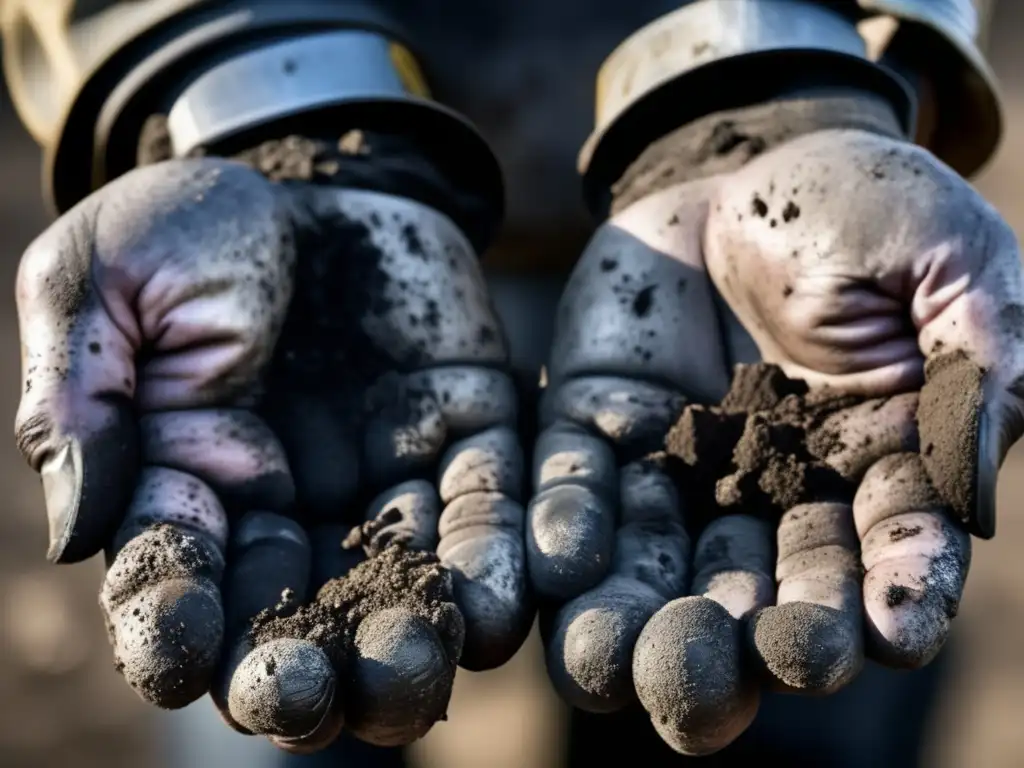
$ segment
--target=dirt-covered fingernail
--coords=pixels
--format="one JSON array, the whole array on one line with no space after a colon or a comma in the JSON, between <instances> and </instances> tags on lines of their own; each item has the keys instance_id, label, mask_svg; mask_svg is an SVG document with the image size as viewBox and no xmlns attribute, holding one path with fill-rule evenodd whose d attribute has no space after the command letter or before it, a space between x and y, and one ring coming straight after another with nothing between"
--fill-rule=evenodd
<instances>
[{"instance_id":1,"label":"dirt-covered fingernail","mask_svg":"<svg viewBox=\"0 0 1024 768\"><path fill-rule=\"evenodd\" d=\"M137 435L129 415L118 409L110 426L84 441L71 437L42 464L40 471L49 526L48 560L55 563L76 563L84 560L105 549L127 512L137 476L138 462Z\"/></svg>"},{"instance_id":2,"label":"dirt-covered fingernail","mask_svg":"<svg viewBox=\"0 0 1024 768\"><path fill-rule=\"evenodd\" d=\"M231 717L240 725L252 733L270 735L292 739L305 739L329 730L336 735L343 725L341 693L330 659L315 645L307 640L291 638L279 638L256 646L238 665L234 673L228 695L228 706Z\"/></svg>"},{"instance_id":3,"label":"dirt-covered fingernail","mask_svg":"<svg viewBox=\"0 0 1024 768\"><path fill-rule=\"evenodd\" d=\"M687 597L672 601L655 614L642 631L633 655L633 675L637 693L656 730L671 748L684 755L699 756L717 752L733 742L752 722L759 706L758 689L743 678L741 666L743 639L741 625L719 602L703 597Z\"/></svg>"}]
</instances>

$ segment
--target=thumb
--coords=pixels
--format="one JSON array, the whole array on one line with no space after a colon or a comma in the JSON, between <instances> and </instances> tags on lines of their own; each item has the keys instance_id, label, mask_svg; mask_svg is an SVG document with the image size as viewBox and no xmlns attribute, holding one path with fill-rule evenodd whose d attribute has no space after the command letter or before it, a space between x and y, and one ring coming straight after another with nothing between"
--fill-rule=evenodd
<instances>
[{"instance_id":1,"label":"thumb","mask_svg":"<svg viewBox=\"0 0 1024 768\"><path fill-rule=\"evenodd\" d=\"M17 444L29 463L41 476L49 525L48 559L54 562L79 562L99 552L113 535L129 503L138 470L138 439L131 401L134 384L133 350L104 309L90 278L90 241L86 226L94 214L92 201L85 201L41 236L23 257L16 282L22 355L22 397L15 424Z\"/></svg>"},{"instance_id":2,"label":"thumb","mask_svg":"<svg viewBox=\"0 0 1024 768\"><path fill-rule=\"evenodd\" d=\"M942 243L915 269L917 281L911 310L919 330L919 343L926 357L925 376L918 411L922 458L931 480L973 534L988 539L995 534L995 500L998 472L1010 448L1024 433L1024 283L1017 240L1009 226L977 195L961 242Z\"/></svg>"}]
</instances>

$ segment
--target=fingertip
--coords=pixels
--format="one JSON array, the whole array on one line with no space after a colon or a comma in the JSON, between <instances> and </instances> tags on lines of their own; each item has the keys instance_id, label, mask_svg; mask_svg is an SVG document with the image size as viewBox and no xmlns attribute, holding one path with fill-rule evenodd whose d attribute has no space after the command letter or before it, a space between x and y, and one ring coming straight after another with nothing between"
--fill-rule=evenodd
<instances>
[{"instance_id":1,"label":"fingertip","mask_svg":"<svg viewBox=\"0 0 1024 768\"><path fill-rule=\"evenodd\" d=\"M116 666L130 686L145 700L163 709L178 709L196 701L208 691L219 658L224 632L224 618L219 594L213 584L203 579L171 579L145 588L123 603L110 617Z\"/></svg>"},{"instance_id":2,"label":"fingertip","mask_svg":"<svg viewBox=\"0 0 1024 768\"><path fill-rule=\"evenodd\" d=\"M521 597L509 600L494 590L491 585L481 580L470 579L456 572L453 579L454 599L465 619L466 634L459 666L470 671L484 671L501 667L516 654L528 636L534 616L533 605L523 590Z\"/></svg>"},{"instance_id":3,"label":"fingertip","mask_svg":"<svg viewBox=\"0 0 1024 768\"><path fill-rule=\"evenodd\" d=\"M306 639L281 638L266 642L252 649L240 662L232 675L227 700L230 717L249 732L275 736L290 741L301 741L319 739L329 733L338 734L343 726L343 720L338 682L331 662L321 649Z\"/></svg>"},{"instance_id":4,"label":"fingertip","mask_svg":"<svg viewBox=\"0 0 1024 768\"><path fill-rule=\"evenodd\" d=\"M657 731L670 747L681 754L693 756L709 755L722 749L733 741L752 723L759 705L758 689L742 677L742 626L716 601L702 597L685 597L670 602L655 614L643 629L633 654L633 675L637 693Z\"/></svg>"},{"instance_id":5,"label":"fingertip","mask_svg":"<svg viewBox=\"0 0 1024 768\"><path fill-rule=\"evenodd\" d=\"M475 525L455 530L446 529L437 552L442 562L452 575L453 599L464 618L465 638L459 666L470 671L484 671L502 666L519 650L529 633L534 617L534 604L526 583L524 550L520 523L519 530L491 525ZM513 503L503 500L507 506Z\"/></svg>"},{"instance_id":6,"label":"fingertip","mask_svg":"<svg viewBox=\"0 0 1024 768\"><path fill-rule=\"evenodd\" d=\"M747 632L749 646L758 665L780 689L794 692L824 694L835 692L853 680L863 667L863 643L859 615L855 617L835 608L814 603L797 601L764 608L751 618Z\"/></svg>"},{"instance_id":7,"label":"fingertip","mask_svg":"<svg viewBox=\"0 0 1024 768\"><path fill-rule=\"evenodd\" d=\"M927 665L936 657L946 641L952 621L958 611L959 588L944 588L927 578L916 578L911 575L928 573L931 567L930 559L919 556L890 561L877 566L868 572L864 579L865 610L869 648L872 658L889 667L900 669L917 669Z\"/></svg>"},{"instance_id":8,"label":"fingertip","mask_svg":"<svg viewBox=\"0 0 1024 768\"><path fill-rule=\"evenodd\" d=\"M346 725L353 734L365 742L382 747L405 746L423 737L437 721L445 719L454 680L454 667L436 630L425 620L405 609L395 608L373 613L361 623L356 633L354 657L351 661L351 688L346 704Z\"/></svg>"},{"instance_id":9,"label":"fingertip","mask_svg":"<svg viewBox=\"0 0 1024 768\"><path fill-rule=\"evenodd\" d=\"M613 555L615 517L614 510L608 502L590 489L577 485L562 485L543 491L534 498L528 510L527 543L527 563L532 584L538 595L555 600L568 600L595 586L607 573Z\"/></svg>"},{"instance_id":10,"label":"fingertip","mask_svg":"<svg viewBox=\"0 0 1024 768\"><path fill-rule=\"evenodd\" d=\"M619 711L637 699L632 672L633 651L643 627L666 600L653 589L639 581L613 576L597 587L563 606L546 625L544 634L546 663L549 676L561 697L571 706L588 712L601 714Z\"/></svg>"},{"instance_id":11,"label":"fingertip","mask_svg":"<svg viewBox=\"0 0 1024 768\"><path fill-rule=\"evenodd\" d=\"M107 619L117 668L141 697L162 708L172 709L183 707L205 694L209 688L221 651L225 629L225 619L218 584L223 568L223 559L217 547L205 536L187 533L169 525L160 525L145 530L127 542L114 559L104 579L100 600Z\"/></svg>"}]
</instances>

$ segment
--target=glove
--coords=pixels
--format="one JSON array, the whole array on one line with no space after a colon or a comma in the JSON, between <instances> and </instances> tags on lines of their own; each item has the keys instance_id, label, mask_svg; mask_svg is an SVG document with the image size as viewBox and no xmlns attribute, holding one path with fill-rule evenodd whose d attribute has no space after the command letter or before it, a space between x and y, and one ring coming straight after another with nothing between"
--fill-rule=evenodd
<instances>
[{"instance_id":1,"label":"glove","mask_svg":"<svg viewBox=\"0 0 1024 768\"><path fill-rule=\"evenodd\" d=\"M19 267L17 298L22 346L23 393L16 425L18 445L42 480L50 533L50 560L74 563L105 549L108 566L100 597L119 671L143 698L163 708L179 708L210 692L228 723L244 733L266 734L281 747L298 753L326 746L346 724L358 737L383 745L405 744L423 735L445 711L457 661L474 670L500 665L518 649L530 626L523 549L522 458L516 432L516 395L505 365L509 354L470 243L448 216L404 196L302 183L274 183L242 163L211 158L164 162L127 173L71 210L30 246ZM356 626L279 626L325 582L361 560L361 551L342 551L342 538L365 517L375 521L363 539L372 553L391 542L437 553L450 578L431 555L382 554L415 567L376 587L380 601L343 606L364 621ZM408 607L407 595L435 599L421 611ZM258 614L278 632L250 630ZM390 575L376 565L360 577ZM348 631L349 646L331 634Z\"/></svg>"},{"instance_id":2,"label":"glove","mask_svg":"<svg viewBox=\"0 0 1024 768\"><path fill-rule=\"evenodd\" d=\"M997 469L1022 430L1024 292L1016 238L996 212L966 182L924 150L880 131L838 128L806 131L761 151L739 125L718 121L735 140L695 155L720 164L729 153L754 156L709 176L633 193L598 231L577 264L559 308L533 472L535 495L526 514L529 577L541 598L548 670L561 695L572 705L593 712L615 712L639 698L659 734L678 752L694 755L713 753L733 741L754 719L761 685L809 694L834 692L856 676L866 655L888 666L913 669L929 662L943 645L970 565L970 539L961 522L990 537ZM774 519L689 507L665 456L666 436L686 404L717 404L726 393L735 363L777 363L789 376L854 400L827 418L818 433L835 441L826 461L853 489L847 496L807 499ZM647 179L686 179L685 152L663 151Z\"/></svg>"}]
</instances>

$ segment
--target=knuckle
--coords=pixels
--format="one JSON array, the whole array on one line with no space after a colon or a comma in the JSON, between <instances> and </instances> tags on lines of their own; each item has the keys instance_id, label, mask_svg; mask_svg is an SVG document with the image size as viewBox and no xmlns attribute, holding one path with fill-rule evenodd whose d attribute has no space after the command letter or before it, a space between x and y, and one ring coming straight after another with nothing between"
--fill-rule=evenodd
<instances>
[{"instance_id":1,"label":"knuckle","mask_svg":"<svg viewBox=\"0 0 1024 768\"><path fill-rule=\"evenodd\" d=\"M673 390L634 379L614 376L591 376L567 381L545 392L541 401L541 425L547 427L562 419L575 423L610 441L617 450L630 454L641 455L662 449L666 432L678 418L686 402L685 398Z\"/></svg>"},{"instance_id":2,"label":"knuckle","mask_svg":"<svg viewBox=\"0 0 1024 768\"><path fill-rule=\"evenodd\" d=\"M616 478L616 459L612 450L605 440L589 434L579 428L566 424L559 424L545 431L538 439L534 450L533 487L535 492L540 493L558 485L569 484L586 486L596 491L611 494Z\"/></svg>"},{"instance_id":3,"label":"knuckle","mask_svg":"<svg viewBox=\"0 0 1024 768\"><path fill-rule=\"evenodd\" d=\"M52 420L46 413L35 412L25 415L19 413L15 426L15 439L19 451L33 469L39 471L50 449L50 441L55 429Z\"/></svg>"},{"instance_id":4,"label":"knuckle","mask_svg":"<svg viewBox=\"0 0 1024 768\"><path fill-rule=\"evenodd\" d=\"M439 534L442 539L442 547L447 548L452 546L456 539L455 534L465 531L480 533L485 529L491 530L504 529L515 533L518 538L524 530L524 512L522 506L503 494L495 492L477 492L460 496L446 506L440 518L439 527Z\"/></svg>"},{"instance_id":5,"label":"knuckle","mask_svg":"<svg viewBox=\"0 0 1024 768\"><path fill-rule=\"evenodd\" d=\"M491 369L468 366L446 367L416 372L409 377L409 386L413 389L422 389L432 392L453 437L472 434L484 428L500 425L511 426L516 425L518 401L514 380L506 373Z\"/></svg>"},{"instance_id":6,"label":"knuckle","mask_svg":"<svg viewBox=\"0 0 1024 768\"><path fill-rule=\"evenodd\" d=\"M442 500L447 503L462 495L476 492L497 491L517 499L521 495L523 476L523 458L516 432L506 427L498 427L454 443L442 459L438 485Z\"/></svg>"}]
</instances>

